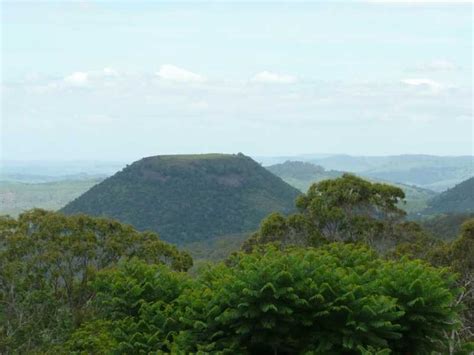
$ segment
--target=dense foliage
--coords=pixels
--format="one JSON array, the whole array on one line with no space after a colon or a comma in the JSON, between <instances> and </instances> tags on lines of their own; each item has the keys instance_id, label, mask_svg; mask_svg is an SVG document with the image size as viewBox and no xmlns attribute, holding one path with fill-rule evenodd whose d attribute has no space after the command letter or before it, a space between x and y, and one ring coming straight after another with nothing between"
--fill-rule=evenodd
<instances>
[{"instance_id":1,"label":"dense foliage","mask_svg":"<svg viewBox=\"0 0 474 355\"><path fill-rule=\"evenodd\" d=\"M470 340L472 345L472 351L474 351L474 256L474 217L464 223L461 228L461 233L459 237L450 243L445 244L431 250L428 259L435 265L448 267L458 274L458 285L463 289L458 298L457 303L465 305L462 314L462 326L459 332L452 334L452 338Z\"/></svg>"},{"instance_id":2,"label":"dense foliage","mask_svg":"<svg viewBox=\"0 0 474 355\"><path fill-rule=\"evenodd\" d=\"M286 217L276 213L270 215L262 223L259 231L252 236L244 245L244 250L250 250L254 245L276 242L298 245L315 246L328 241L352 241L365 242L374 247L386 249L393 238L394 225L406 214L396 205L405 198L403 191L399 188L384 184L372 183L350 174L345 174L340 178L320 182L312 185L306 194L298 197L296 203L299 213Z\"/></svg>"},{"instance_id":3,"label":"dense foliage","mask_svg":"<svg viewBox=\"0 0 474 355\"><path fill-rule=\"evenodd\" d=\"M298 354L431 354L465 355L474 350L473 336L474 282L474 220L467 220L461 228L460 237L450 242L435 238L418 224L404 220L405 212L398 207L404 197L403 191L397 187L365 181L348 173L339 178L316 183L295 201L298 213L288 216L273 212L262 222L259 230L243 244L243 251L218 264L202 264L191 270L192 260L189 255L161 241L155 233L137 231L132 227L112 220L81 215L69 216L33 209L16 219L0 217L0 353L137 354L143 353ZM197 242L200 248L217 248L212 257L221 257L241 240L243 235L230 235L223 240L215 238ZM186 161L194 162L196 157L181 157Z\"/></svg>"},{"instance_id":4,"label":"dense foliage","mask_svg":"<svg viewBox=\"0 0 474 355\"><path fill-rule=\"evenodd\" d=\"M420 223L422 227L434 236L439 239L444 240L452 240L456 238L460 235L461 231L461 227L463 223L470 219L474 218L474 212L469 214L468 213L448 214L437 215L421 221Z\"/></svg>"},{"instance_id":5,"label":"dense foliage","mask_svg":"<svg viewBox=\"0 0 474 355\"><path fill-rule=\"evenodd\" d=\"M112 217L124 222L129 223L140 230L150 230L158 232L163 239L179 244L213 238L219 236L252 231L257 227L262 218L272 211L287 213L293 211L293 202L299 192L249 158L241 154L234 155L210 154L206 155L172 156L159 156L142 159L102 182L68 205L62 210L68 214L83 212L91 215Z\"/></svg>"},{"instance_id":6,"label":"dense foliage","mask_svg":"<svg viewBox=\"0 0 474 355\"><path fill-rule=\"evenodd\" d=\"M190 256L163 242L153 233L142 233L135 231L132 227L110 220L79 215L71 217L41 210L33 210L20 215L17 220L6 217L0 219L0 353L8 353L13 349L21 353L28 353L40 349L44 349L65 339L74 327L88 317L86 305L94 293L89 284L98 270L110 267L120 261L135 257L149 263L158 264L166 264L176 270L186 270L193 264Z\"/></svg>"},{"instance_id":7,"label":"dense foliage","mask_svg":"<svg viewBox=\"0 0 474 355\"><path fill-rule=\"evenodd\" d=\"M375 354L428 354L435 350L443 351L449 344L443 333L457 327L457 316L453 302L457 294L452 277L444 272L417 261L383 261L365 247L337 244L318 249L295 249L284 252L269 247L264 253L238 254L226 264L220 264L207 268L194 280L158 266L149 265L136 261L120 264L118 268L101 271L92 285L98 294L94 302L95 316L79 328L68 342L69 351L80 351L88 353L134 353L156 351L180 353L224 353L275 354Z\"/></svg>"},{"instance_id":8,"label":"dense foliage","mask_svg":"<svg viewBox=\"0 0 474 355\"><path fill-rule=\"evenodd\" d=\"M422 259L435 266L442 267L446 267L458 275L456 283L461 290L456 300L456 304L464 306L461 315L461 327L449 335L456 347L466 344L471 346L471 351L474 351L474 257L474 219L469 219L462 225L460 235L456 239L446 242L438 239L434 239L415 222L404 223L404 239L387 255L397 260L406 256L413 259Z\"/></svg>"},{"instance_id":9,"label":"dense foliage","mask_svg":"<svg viewBox=\"0 0 474 355\"><path fill-rule=\"evenodd\" d=\"M363 243L370 245L389 258L396 260L406 257L422 259L436 266L444 266L459 274L457 285L463 290L456 301L457 305L463 305L462 324L459 331L453 331L451 335L452 345L450 353L473 340L474 276L472 265L474 251L470 232L473 222L466 222L460 237L449 244L441 241L450 237L437 238L417 223L404 220L402 211L397 207L403 195L399 189L385 185L373 184L351 175L345 175L340 178L313 184L306 195L299 197L297 201L298 213L287 217L275 213L270 215L263 221L259 230L243 244L243 250L247 252L264 247L270 243L275 243L282 249L292 246L313 247L336 241Z\"/></svg>"}]
</instances>

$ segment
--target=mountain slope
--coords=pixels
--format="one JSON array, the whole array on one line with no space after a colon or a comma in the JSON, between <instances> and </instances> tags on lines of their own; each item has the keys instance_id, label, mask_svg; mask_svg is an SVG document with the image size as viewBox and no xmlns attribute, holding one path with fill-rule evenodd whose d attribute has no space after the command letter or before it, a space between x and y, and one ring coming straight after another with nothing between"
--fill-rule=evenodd
<instances>
[{"instance_id":1,"label":"mountain slope","mask_svg":"<svg viewBox=\"0 0 474 355\"><path fill-rule=\"evenodd\" d=\"M459 213L474 213L474 176L473 178L468 179L435 197L429 201L428 206L423 212L423 214Z\"/></svg>"},{"instance_id":2,"label":"mountain slope","mask_svg":"<svg viewBox=\"0 0 474 355\"><path fill-rule=\"evenodd\" d=\"M461 231L461 227L463 223L472 218L474 218L474 213L459 213L457 214L442 214L431 217L428 219L420 221L421 225L434 236L440 239L445 240L453 240L459 236Z\"/></svg>"},{"instance_id":3,"label":"mountain slope","mask_svg":"<svg viewBox=\"0 0 474 355\"><path fill-rule=\"evenodd\" d=\"M108 216L133 225L140 230L152 230L158 232L164 240L180 244L213 238L223 235L235 234L254 230L268 213L275 211L286 213L293 211L294 200L300 192L266 170L250 158L243 155L206 154L199 155L158 156L145 158L134 163L91 189L77 199L68 204L62 211L68 214L81 212L86 214Z\"/></svg>"}]
</instances>

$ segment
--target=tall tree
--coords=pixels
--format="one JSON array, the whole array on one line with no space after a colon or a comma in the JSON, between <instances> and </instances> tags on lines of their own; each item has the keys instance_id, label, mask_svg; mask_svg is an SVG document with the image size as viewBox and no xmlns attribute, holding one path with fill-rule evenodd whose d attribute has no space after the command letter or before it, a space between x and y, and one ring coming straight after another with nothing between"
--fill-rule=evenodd
<instances>
[{"instance_id":1,"label":"tall tree","mask_svg":"<svg viewBox=\"0 0 474 355\"><path fill-rule=\"evenodd\" d=\"M80 324L87 315L85 305L93 294L89 284L97 271L113 265L121 260L136 257L149 263L166 264L176 270L187 270L192 264L192 259L188 254L180 252L173 246L161 241L156 234L147 232L141 233L128 226L112 220L81 215L68 217L61 214L39 210L34 210L21 214L17 220L6 217L0 218L0 305L0 353L13 348L21 352L29 352L38 347L50 345L66 336L69 330Z\"/></svg>"},{"instance_id":2,"label":"tall tree","mask_svg":"<svg viewBox=\"0 0 474 355\"><path fill-rule=\"evenodd\" d=\"M299 213L287 218L279 214L272 214L262 222L260 230L244 244L244 250L250 250L254 245L277 241L283 244L317 245L325 241L331 242L336 241L363 241L378 248L385 248L389 244L393 244L394 234L394 225L405 215L404 211L397 206L405 197L404 192L399 188L385 184L377 183L372 183L350 174L344 174L342 177L313 184L306 194L297 198L296 203Z\"/></svg>"}]
</instances>

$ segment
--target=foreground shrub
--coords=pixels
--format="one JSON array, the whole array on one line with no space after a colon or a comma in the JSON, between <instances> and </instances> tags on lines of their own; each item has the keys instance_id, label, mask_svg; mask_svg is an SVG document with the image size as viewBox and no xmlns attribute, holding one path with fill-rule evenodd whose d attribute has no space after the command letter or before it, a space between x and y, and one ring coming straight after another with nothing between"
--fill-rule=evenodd
<instances>
[{"instance_id":1,"label":"foreground shrub","mask_svg":"<svg viewBox=\"0 0 474 355\"><path fill-rule=\"evenodd\" d=\"M442 269L436 269L418 261L403 260L394 262L381 260L373 252L362 246L339 244L331 244L318 249L289 249L285 252L272 248L263 253L237 254L229 263L208 267L194 280L159 267L136 261L121 264L119 268L101 272L93 285L97 293L95 318L77 330L69 344L69 351L99 352L104 342L110 344L109 352L132 353L155 351L179 353L192 353L311 354L429 354L433 351L445 352L449 343L444 333L456 328L458 321L454 301L458 291L453 286L454 279Z\"/></svg>"},{"instance_id":2,"label":"foreground shrub","mask_svg":"<svg viewBox=\"0 0 474 355\"><path fill-rule=\"evenodd\" d=\"M163 265L148 265L137 259L121 263L118 268L104 271L100 273L98 278L93 282L93 286L97 293L95 301L97 319L87 323L78 330L69 341L68 346L75 351L90 353L102 353L113 350L119 353L147 353L160 350L166 351L170 346L170 340L173 333L180 329L179 321L171 316L175 312L172 303L181 293L184 287L190 287L190 281L184 274L173 272Z\"/></svg>"}]
</instances>

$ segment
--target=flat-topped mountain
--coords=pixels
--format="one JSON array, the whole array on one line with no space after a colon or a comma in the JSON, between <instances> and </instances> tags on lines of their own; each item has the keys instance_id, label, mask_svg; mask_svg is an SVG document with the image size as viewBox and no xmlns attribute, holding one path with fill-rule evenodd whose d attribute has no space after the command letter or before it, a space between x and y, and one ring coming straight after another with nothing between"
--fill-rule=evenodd
<instances>
[{"instance_id":1,"label":"flat-topped mountain","mask_svg":"<svg viewBox=\"0 0 474 355\"><path fill-rule=\"evenodd\" d=\"M106 216L131 224L139 230L150 230L158 232L162 239L179 244L254 230L265 216L274 211L288 213L293 210L294 200L300 192L271 173L247 156L240 153L236 155L215 154L193 155L172 155L148 157L135 162L97 185L64 207L61 211L67 214L82 213L98 216Z\"/></svg>"}]
</instances>

